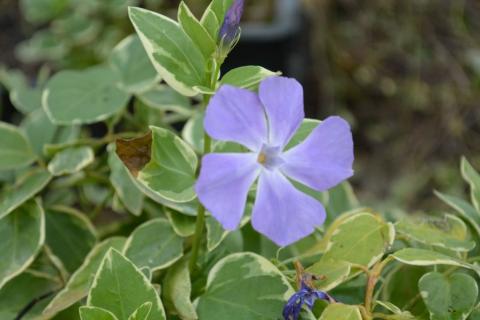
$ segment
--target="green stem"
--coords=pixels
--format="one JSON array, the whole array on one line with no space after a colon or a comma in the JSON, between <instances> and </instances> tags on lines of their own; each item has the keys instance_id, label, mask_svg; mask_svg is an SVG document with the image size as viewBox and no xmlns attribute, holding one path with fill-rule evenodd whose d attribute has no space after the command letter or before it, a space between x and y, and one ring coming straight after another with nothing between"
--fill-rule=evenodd
<instances>
[{"instance_id":1,"label":"green stem","mask_svg":"<svg viewBox=\"0 0 480 320\"><path fill-rule=\"evenodd\" d=\"M364 306L360 305L359 304L359 308L361 315L361 316L363 320L370 320L372 319L372 315L367 313L367 312Z\"/></svg>"},{"instance_id":2,"label":"green stem","mask_svg":"<svg viewBox=\"0 0 480 320\"><path fill-rule=\"evenodd\" d=\"M205 208L200 202L197 210L197 214L195 231L189 264L190 273L195 270L198 258L201 243L205 225ZM203 154L210 153L211 149L211 139L205 131L204 134L204 139ZM211 96L209 95L204 95L204 103L205 109L208 104L210 100Z\"/></svg>"},{"instance_id":3,"label":"green stem","mask_svg":"<svg viewBox=\"0 0 480 320\"><path fill-rule=\"evenodd\" d=\"M205 223L205 209L203 205L199 204L197 212L196 224L194 237L193 242L191 255L189 263L189 266L190 272L194 272L198 258L200 245Z\"/></svg>"},{"instance_id":4,"label":"green stem","mask_svg":"<svg viewBox=\"0 0 480 320\"><path fill-rule=\"evenodd\" d=\"M365 306L366 314L370 316L371 316L372 306L372 300L375 286L377 279L375 272L371 272L368 277L365 296Z\"/></svg>"}]
</instances>

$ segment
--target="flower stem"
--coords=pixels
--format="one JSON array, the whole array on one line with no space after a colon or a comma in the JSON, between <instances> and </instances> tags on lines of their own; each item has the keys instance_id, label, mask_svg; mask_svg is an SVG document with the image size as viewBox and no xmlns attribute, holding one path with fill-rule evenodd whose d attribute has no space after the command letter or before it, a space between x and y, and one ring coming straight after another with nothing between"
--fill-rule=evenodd
<instances>
[{"instance_id":1,"label":"flower stem","mask_svg":"<svg viewBox=\"0 0 480 320\"><path fill-rule=\"evenodd\" d=\"M203 233L205 221L205 209L203 205L199 204L197 212L196 224L194 237L192 249L190 258L189 265L190 272L193 272L195 270L198 257L201 240Z\"/></svg>"},{"instance_id":2,"label":"flower stem","mask_svg":"<svg viewBox=\"0 0 480 320\"><path fill-rule=\"evenodd\" d=\"M372 303L372 299L376 282L377 280L377 276L375 272L371 272L368 277L366 289L365 298L365 307L367 315L371 316Z\"/></svg>"},{"instance_id":3,"label":"flower stem","mask_svg":"<svg viewBox=\"0 0 480 320\"><path fill-rule=\"evenodd\" d=\"M394 259L390 256L389 256L383 260L383 261L379 262L374 266L372 270L368 272L367 284L365 294L365 299L364 306L366 314L370 318L372 314L373 294L374 295L375 286L385 266Z\"/></svg>"},{"instance_id":4,"label":"flower stem","mask_svg":"<svg viewBox=\"0 0 480 320\"><path fill-rule=\"evenodd\" d=\"M191 273L195 270L198 258L199 252L200 247L204 230L205 222L205 208L200 202L197 209L197 214L195 230L193 242L189 264L189 269ZM204 139L203 154L208 154L211 150L211 139L205 131L204 135ZM209 95L204 95L204 107L206 108L210 100L211 96Z\"/></svg>"}]
</instances>

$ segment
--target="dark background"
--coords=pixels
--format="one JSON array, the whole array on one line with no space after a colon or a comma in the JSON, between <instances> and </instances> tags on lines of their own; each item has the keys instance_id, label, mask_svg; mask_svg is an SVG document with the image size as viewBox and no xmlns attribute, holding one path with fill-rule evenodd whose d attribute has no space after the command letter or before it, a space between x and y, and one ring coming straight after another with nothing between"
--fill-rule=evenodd
<instances>
[{"instance_id":1,"label":"dark background","mask_svg":"<svg viewBox=\"0 0 480 320\"><path fill-rule=\"evenodd\" d=\"M429 209L442 208L432 193L433 189L456 193L464 192L458 168L460 157L464 154L478 170L480 166L480 2L473 0L370 0L366 1L344 0L246 0L248 7L245 14L242 40L226 62L225 69L248 64L257 64L299 79L305 87L306 109L309 116L321 119L331 114L339 114L348 119L354 129L356 155L355 174L352 182L362 203L379 209L392 205L409 209ZM15 68L24 72L33 84L40 69L53 71L64 68L82 68L101 62L117 42L133 31L126 16L128 2L173 15L178 1L72 0L26 0L16 1L0 0L0 64L10 69ZM4 90L0 106L2 120L16 122L16 116ZM187 1L194 11L199 13L204 9L206 1Z\"/></svg>"}]
</instances>

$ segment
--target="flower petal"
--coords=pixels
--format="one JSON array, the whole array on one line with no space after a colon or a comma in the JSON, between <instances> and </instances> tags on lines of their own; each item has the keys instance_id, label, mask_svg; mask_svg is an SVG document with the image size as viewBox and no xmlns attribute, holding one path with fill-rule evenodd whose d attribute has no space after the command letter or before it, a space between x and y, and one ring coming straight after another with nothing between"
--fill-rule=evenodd
<instances>
[{"instance_id":1,"label":"flower petal","mask_svg":"<svg viewBox=\"0 0 480 320\"><path fill-rule=\"evenodd\" d=\"M224 153L220 154L212 153L204 156L199 177L195 187L199 200L212 215L222 224L225 229L230 230L235 229L238 225L244 212L248 191L260 172L260 166L256 160L256 155L251 153Z\"/></svg>"},{"instance_id":2,"label":"flower petal","mask_svg":"<svg viewBox=\"0 0 480 320\"><path fill-rule=\"evenodd\" d=\"M275 146L285 146L301 124L304 117L303 89L299 82L291 78L272 76L262 81L259 87L259 96L266 111L269 125L269 144Z\"/></svg>"},{"instance_id":3,"label":"flower petal","mask_svg":"<svg viewBox=\"0 0 480 320\"><path fill-rule=\"evenodd\" d=\"M340 117L334 116L326 119L314 129L308 137L301 143L297 146L284 153L283 158L285 162L281 169L283 173L289 177L302 183L318 191L323 191L334 186L353 175L352 167L354 158L352 134L348 123Z\"/></svg>"},{"instance_id":4,"label":"flower petal","mask_svg":"<svg viewBox=\"0 0 480 320\"><path fill-rule=\"evenodd\" d=\"M281 173L277 171L263 170L259 179L256 202L253 209L252 220L252 225L256 230L265 235L272 240L279 246L286 246L308 235L314 231L315 227L320 225L324 222L326 215L325 210L321 203L296 189Z\"/></svg>"},{"instance_id":5,"label":"flower petal","mask_svg":"<svg viewBox=\"0 0 480 320\"><path fill-rule=\"evenodd\" d=\"M250 91L227 85L223 85L219 90L212 98L207 108L204 123L206 132L213 138L218 140L238 142L253 151L258 151L267 138L267 127L265 115L263 107L257 95Z\"/></svg>"}]
</instances>

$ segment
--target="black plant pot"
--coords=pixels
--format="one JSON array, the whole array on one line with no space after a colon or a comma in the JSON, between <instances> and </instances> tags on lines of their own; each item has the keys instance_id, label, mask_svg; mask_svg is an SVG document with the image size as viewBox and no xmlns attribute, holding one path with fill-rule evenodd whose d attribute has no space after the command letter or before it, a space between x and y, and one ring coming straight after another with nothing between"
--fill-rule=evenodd
<instances>
[{"instance_id":1,"label":"black plant pot","mask_svg":"<svg viewBox=\"0 0 480 320\"><path fill-rule=\"evenodd\" d=\"M274 15L272 21L266 22L246 22L242 24L242 33L240 41L235 49L230 55L225 64L225 69L251 64L257 64L273 70L282 70L286 73L293 69L291 60L295 58L296 52L303 29L300 6L298 0L278 0L275 2Z\"/></svg>"}]
</instances>

